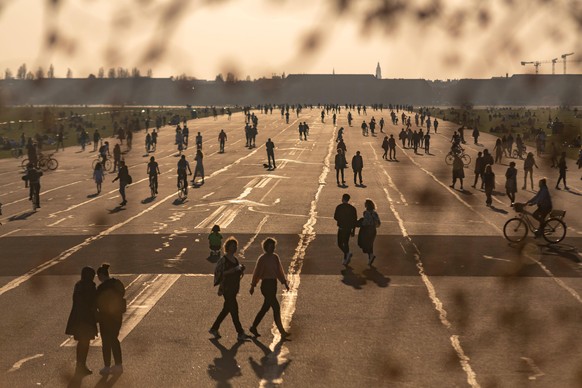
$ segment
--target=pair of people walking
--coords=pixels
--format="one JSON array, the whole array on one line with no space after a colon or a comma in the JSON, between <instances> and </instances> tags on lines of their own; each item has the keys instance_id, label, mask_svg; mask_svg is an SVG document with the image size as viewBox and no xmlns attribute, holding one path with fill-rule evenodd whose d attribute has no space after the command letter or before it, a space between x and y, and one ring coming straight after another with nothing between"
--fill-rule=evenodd
<instances>
[{"instance_id":1,"label":"pair of people walking","mask_svg":"<svg viewBox=\"0 0 582 388\"><path fill-rule=\"evenodd\" d=\"M240 281L244 275L245 267L235 255L238 249L238 241L233 237L229 237L224 244L224 255L217 262L214 275L214 285L219 287L218 294L224 297L224 305L209 331L217 339L221 337L218 331L223 320L230 314L237 332L239 341L245 341L250 338L245 332L239 318L237 295L240 289ZM258 326L269 309L273 309L274 320L282 338L290 335L284 328L281 319L279 303L276 296L277 290L277 279L289 290L289 286L279 258L275 252L276 246L276 240L268 237L263 243L264 254L257 260L249 292L253 294L257 284L261 279L261 292L264 297L264 302L253 323L249 330L255 337L259 337Z\"/></svg>"},{"instance_id":2,"label":"pair of people walking","mask_svg":"<svg viewBox=\"0 0 582 388\"><path fill-rule=\"evenodd\" d=\"M334 215L338 227L337 238L337 242L344 255L342 263L344 266L348 266L353 255L349 247L349 240L351 236L355 236L355 231L356 227L360 228L358 236L358 244L364 253L368 254L368 265L372 265L376 257L373 251L373 247L376 235L376 230L381 224L379 217L376 211L375 203L368 198L365 202L365 210L362 217L358 221L356 208L349 203L351 196L345 193L342 197L342 203L336 207Z\"/></svg>"},{"instance_id":3,"label":"pair of people walking","mask_svg":"<svg viewBox=\"0 0 582 388\"><path fill-rule=\"evenodd\" d=\"M68 320L65 333L72 336L78 341L76 351L76 374L82 376L89 375L93 373L86 365L90 342L97 336L97 323L99 323L99 331L101 335L104 366L100 371L101 376L123 373L122 355L120 343L118 338L122 323L122 316L126 309L125 288L120 280L110 277L109 270L109 264L102 264L97 271L90 267L84 267L81 272L81 280L76 283L73 294L73 305ZM97 288L93 281L96 273L101 283ZM110 366L112 353L115 362L114 366Z\"/></svg>"}]
</instances>

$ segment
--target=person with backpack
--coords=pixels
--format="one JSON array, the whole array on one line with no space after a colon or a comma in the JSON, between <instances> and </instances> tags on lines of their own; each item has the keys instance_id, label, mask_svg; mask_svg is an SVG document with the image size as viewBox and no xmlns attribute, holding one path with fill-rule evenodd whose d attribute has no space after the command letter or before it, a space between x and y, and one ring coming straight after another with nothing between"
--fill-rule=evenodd
<instances>
[{"instance_id":1,"label":"person with backpack","mask_svg":"<svg viewBox=\"0 0 582 388\"><path fill-rule=\"evenodd\" d=\"M360 229L358 235L358 245L364 253L368 254L368 265L371 267L376 257L373 252L373 247L377 232L375 231L381 224L378 214L375 209L376 209L375 203L370 199L366 199L365 204L365 210L363 214L363 218L359 220Z\"/></svg>"},{"instance_id":2,"label":"person with backpack","mask_svg":"<svg viewBox=\"0 0 582 388\"><path fill-rule=\"evenodd\" d=\"M230 314L237 333L237 339L244 342L250 338L244 331L239 319L237 296L240 289L240 281L244 275L245 266L239 262L235 254L238 249L238 241L233 237L229 237L224 244L224 250L225 254L220 258L216 264L214 275L214 286L219 286L218 295L223 296L224 300L223 307L210 329L209 332L215 339L222 338L218 331L223 320Z\"/></svg>"},{"instance_id":3,"label":"person with backpack","mask_svg":"<svg viewBox=\"0 0 582 388\"><path fill-rule=\"evenodd\" d=\"M125 297L125 288L122 282L115 278L110 277L109 271L110 265L105 263L97 269L97 276L101 283L97 288L96 296L97 314L102 342L102 348L104 364L104 368L100 370L100 375L105 376L112 374L123 374L122 353L120 343L118 338L122 323L122 316L125 312L127 308ZM112 353L115 363L113 367L111 365L111 357Z\"/></svg>"},{"instance_id":4,"label":"person with backpack","mask_svg":"<svg viewBox=\"0 0 582 388\"><path fill-rule=\"evenodd\" d=\"M125 163L125 161L121 160L119 169L117 177L112 181L113 183L119 179L119 192L122 198L121 206L125 206L127 203L125 189L126 191L126 186L132 183L132 179L129 173L128 168Z\"/></svg>"}]
</instances>

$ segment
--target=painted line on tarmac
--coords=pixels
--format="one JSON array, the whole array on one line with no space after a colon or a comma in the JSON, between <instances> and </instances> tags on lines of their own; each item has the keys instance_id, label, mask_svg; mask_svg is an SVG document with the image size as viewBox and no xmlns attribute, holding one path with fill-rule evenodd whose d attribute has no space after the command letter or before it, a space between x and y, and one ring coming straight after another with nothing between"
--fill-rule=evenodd
<instances>
[{"instance_id":1,"label":"painted line on tarmac","mask_svg":"<svg viewBox=\"0 0 582 388\"><path fill-rule=\"evenodd\" d=\"M394 202L386 188L383 189L385 193L391 210L394 216L397 220L403 237L407 240L409 245L415 250L414 255L418 272L428 292L429 296L439 315L439 319L445 328L450 331L452 326L447 317L447 313L442 302L438 297L434 286L426 274L424 268L421 258L420 252L405 228L403 220L395 207ZM451 343L456 353L462 368L465 372L467 376L467 381L470 386L475 388L480 386L476 379L476 375L469 362L471 360L464 353L457 335L451 335L450 338Z\"/></svg>"},{"instance_id":2,"label":"painted line on tarmac","mask_svg":"<svg viewBox=\"0 0 582 388\"><path fill-rule=\"evenodd\" d=\"M290 291L283 292L281 300L281 317L283 325L286 329L290 326L296 307L298 292L301 281L300 276L306 251L312 241L314 241L316 236L314 227L317 222L317 207L322 190L326 184L326 180L330 170L330 161L335 149L335 142L337 127L334 127L328 148L328 152L323 162L323 168L318 180L318 186L310 206L309 217L303 227L297 247L289 265L288 274L288 278ZM282 372L283 366L289 362L288 358L289 350L283 345L281 345L281 337L279 331L273 323L272 329L273 339L269 347L273 353L268 356L277 359L266 368L264 376L259 385L261 387L268 387L282 383Z\"/></svg>"},{"instance_id":3,"label":"painted line on tarmac","mask_svg":"<svg viewBox=\"0 0 582 388\"><path fill-rule=\"evenodd\" d=\"M64 251L60 254L52 259L30 270L25 274L14 279L10 282L0 288L0 296L11 290L16 288L34 276L52 267L65 260L72 255L90 244L103 238L136 219L148 213L169 200L176 197L177 191L162 199L146 209L122 222L112 226L96 235L88 238L81 243L70 248ZM226 171L231 167L250 157L254 153L249 153L227 166L211 174L207 179L210 179ZM285 129L280 132L281 134Z\"/></svg>"},{"instance_id":4,"label":"painted line on tarmac","mask_svg":"<svg viewBox=\"0 0 582 388\"><path fill-rule=\"evenodd\" d=\"M239 255L243 258L245 258L244 254L246 250L250 247L255 240L256 238L259 234L262 228L268 219L270 215L266 215L260 222L257 227L254 234L243 248L239 251Z\"/></svg>"},{"instance_id":5,"label":"painted line on tarmac","mask_svg":"<svg viewBox=\"0 0 582 388\"><path fill-rule=\"evenodd\" d=\"M14 372L20 369L24 363L25 363L34 359L39 358L44 356L44 354L36 354L36 355L25 358L15 363L7 372L10 373Z\"/></svg>"},{"instance_id":6,"label":"painted line on tarmac","mask_svg":"<svg viewBox=\"0 0 582 388\"><path fill-rule=\"evenodd\" d=\"M405 198L403 194L396 186L393 181L391 177L382 166L382 171L388 180L389 186L399 194L401 202L405 205L403 206L408 206L408 203ZM378 156L375 149L373 147L371 143L369 143L370 147L374 153L375 159L378 165L382 165L379 162Z\"/></svg>"},{"instance_id":7,"label":"painted line on tarmac","mask_svg":"<svg viewBox=\"0 0 582 388\"><path fill-rule=\"evenodd\" d=\"M51 189L44 191L40 193L41 196L60 189L64 188L83 182L87 181L89 179L85 179L85 180L76 181L68 184ZM4 204L3 205L3 206L7 206L28 200L29 199L25 197L25 198Z\"/></svg>"},{"instance_id":8,"label":"painted line on tarmac","mask_svg":"<svg viewBox=\"0 0 582 388\"><path fill-rule=\"evenodd\" d=\"M2 235L0 235L0 239L1 238L8 236L12 234L14 234L21 230L22 229L16 229L14 230L13 230Z\"/></svg>"}]
</instances>

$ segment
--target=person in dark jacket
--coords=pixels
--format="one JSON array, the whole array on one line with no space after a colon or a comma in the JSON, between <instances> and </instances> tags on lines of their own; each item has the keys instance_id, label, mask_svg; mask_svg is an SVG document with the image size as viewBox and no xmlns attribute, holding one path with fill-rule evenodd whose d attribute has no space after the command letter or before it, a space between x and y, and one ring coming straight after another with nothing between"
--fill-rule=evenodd
<instances>
[{"instance_id":1,"label":"person in dark jacket","mask_svg":"<svg viewBox=\"0 0 582 388\"><path fill-rule=\"evenodd\" d=\"M238 248L238 241L233 237L229 237L224 244L224 250L225 254L216 262L214 285L219 285L219 290L218 294L224 296L224 302L223 307L209 331L216 339L221 337L218 331L223 320L230 314L236 330L238 334L237 339L244 342L250 338L244 331L239 319L237 296L240 289L240 279L244 276L245 266L239 262L235 255Z\"/></svg>"},{"instance_id":2,"label":"person in dark jacket","mask_svg":"<svg viewBox=\"0 0 582 388\"><path fill-rule=\"evenodd\" d=\"M131 179L129 175L128 168L123 160L120 162L120 166L117 177L112 182L119 180L119 191L123 201L119 204L122 206L126 205L127 203L125 190L127 185L131 183L130 180Z\"/></svg>"},{"instance_id":3,"label":"person in dark jacket","mask_svg":"<svg viewBox=\"0 0 582 388\"><path fill-rule=\"evenodd\" d=\"M563 181L565 190L569 190L569 189L566 182L566 173L567 169L566 160L566 152L562 152L561 156L558 162L559 176L556 185L556 189L560 189L559 185L561 181Z\"/></svg>"},{"instance_id":4,"label":"person in dark jacket","mask_svg":"<svg viewBox=\"0 0 582 388\"><path fill-rule=\"evenodd\" d=\"M363 163L363 159L360 153L360 151L355 152L357 153L353 157L351 162L354 175L354 183L357 187L357 183L356 179L358 176L360 184L358 185L362 186L363 185L362 176Z\"/></svg>"},{"instance_id":5,"label":"person in dark jacket","mask_svg":"<svg viewBox=\"0 0 582 388\"><path fill-rule=\"evenodd\" d=\"M363 214L363 217L359 223L360 225L360 229L358 235L358 245L364 253L368 254L368 265L371 267L376 257L373 251L373 247L377 232L376 230L381 224L379 217L376 211L376 204L370 199L366 199L365 204L365 210Z\"/></svg>"},{"instance_id":6,"label":"person in dark jacket","mask_svg":"<svg viewBox=\"0 0 582 388\"><path fill-rule=\"evenodd\" d=\"M495 187L495 175L492 170L492 166L489 164L485 167L485 171L482 176L482 180L484 184L484 186L486 197L486 204L489 208L492 204L492 193Z\"/></svg>"},{"instance_id":7,"label":"person in dark jacket","mask_svg":"<svg viewBox=\"0 0 582 388\"><path fill-rule=\"evenodd\" d=\"M552 202L550 194L547 186L547 182L545 178L539 180L539 190L535 196L530 199L527 203L527 205L537 205L537 209L533 213L534 218L539 221L539 226L536 232L536 236L541 235L546 216L552 211Z\"/></svg>"},{"instance_id":8,"label":"person in dark jacket","mask_svg":"<svg viewBox=\"0 0 582 388\"><path fill-rule=\"evenodd\" d=\"M506 182L505 186L507 195L511 202L511 207L515 206L514 205L515 199L515 195L517 191L517 175L518 171L515 167L516 163L512 161L507 169L505 174Z\"/></svg>"},{"instance_id":9,"label":"person in dark jacket","mask_svg":"<svg viewBox=\"0 0 582 388\"><path fill-rule=\"evenodd\" d=\"M343 265L347 266L351 260L352 254L349 249L349 242L350 236L354 236L357 222L357 212L354 206L350 204L349 205L350 195L345 193L342 197L342 203L335 208L334 218L337 222L338 229L337 236L337 244L344 254Z\"/></svg>"},{"instance_id":10,"label":"person in dark jacket","mask_svg":"<svg viewBox=\"0 0 582 388\"><path fill-rule=\"evenodd\" d=\"M97 328L96 315L97 311L96 302L96 286L94 282L95 270L90 267L84 267L81 272L81 279L75 284L73 296L73 303L66 327L65 334L72 335L77 342L76 359L76 375L89 375L93 372L86 366L86 362L89 349L90 341L97 336Z\"/></svg>"},{"instance_id":11,"label":"person in dark jacket","mask_svg":"<svg viewBox=\"0 0 582 388\"><path fill-rule=\"evenodd\" d=\"M344 153L341 149L342 148L338 148L336 156L335 155L334 165L336 172L336 176L337 186L341 186L345 185L344 171L347 166L347 162ZM341 178L342 180L341 185L339 178L341 173Z\"/></svg>"},{"instance_id":12,"label":"person in dark jacket","mask_svg":"<svg viewBox=\"0 0 582 388\"><path fill-rule=\"evenodd\" d=\"M109 264L102 264L97 271L97 275L101 283L98 287L96 296L99 326L102 340L102 349L104 364L104 368L100 370L100 375L105 376L112 374L119 374L123 373L121 345L118 338L122 323L122 314L126 311L125 288L122 282L115 278L110 277L109 270ZM113 354L115 365L111 368L111 355Z\"/></svg>"}]
</instances>

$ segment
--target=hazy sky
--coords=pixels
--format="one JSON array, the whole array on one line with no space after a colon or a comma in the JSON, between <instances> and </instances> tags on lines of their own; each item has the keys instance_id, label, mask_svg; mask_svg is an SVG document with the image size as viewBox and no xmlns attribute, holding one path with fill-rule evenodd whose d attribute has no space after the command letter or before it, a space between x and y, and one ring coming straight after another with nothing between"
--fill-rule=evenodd
<instances>
[{"instance_id":1,"label":"hazy sky","mask_svg":"<svg viewBox=\"0 0 582 388\"><path fill-rule=\"evenodd\" d=\"M197 1L161 0L60 0L58 10L48 9L50 1L32 0L7 0L0 14L0 72L9 67L14 72L24 61L33 72L40 65L46 69L50 63L54 64L57 76L64 76L69 67L75 76L84 77L91 73L96 74L100 66L139 67L144 74L151 67L155 76L164 77L183 73L203 79L212 79L220 72L235 71L240 78L269 76L273 73L332 73L374 73L376 63L380 61L384 78L420 78L439 79L476 77L481 78L533 71L533 67L521 67L520 60L547 60L573 51L582 57L581 32L570 16L579 3L574 1L503 0L481 1L468 0L406 1L407 6L439 4L442 11L429 25L420 22L410 11L395 20L378 23L365 35L362 30L365 13L381 0L354 0L344 14L338 15L334 7L339 0L213 0ZM302 54L304 39L315 31L320 33L322 45L310 55ZM45 35L56 27L61 45L47 49ZM148 49L157 42L166 50L154 61L147 63ZM452 33L465 10L467 22L456 39ZM177 17L167 21L164 17L177 4L184 4L184 8L175 8ZM581 73L580 63L571 63L568 73ZM551 73L551 64L543 64L540 73ZM488 15L479 19L477 10L484 10ZM556 68L556 73L562 73L561 61Z\"/></svg>"}]
</instances>

